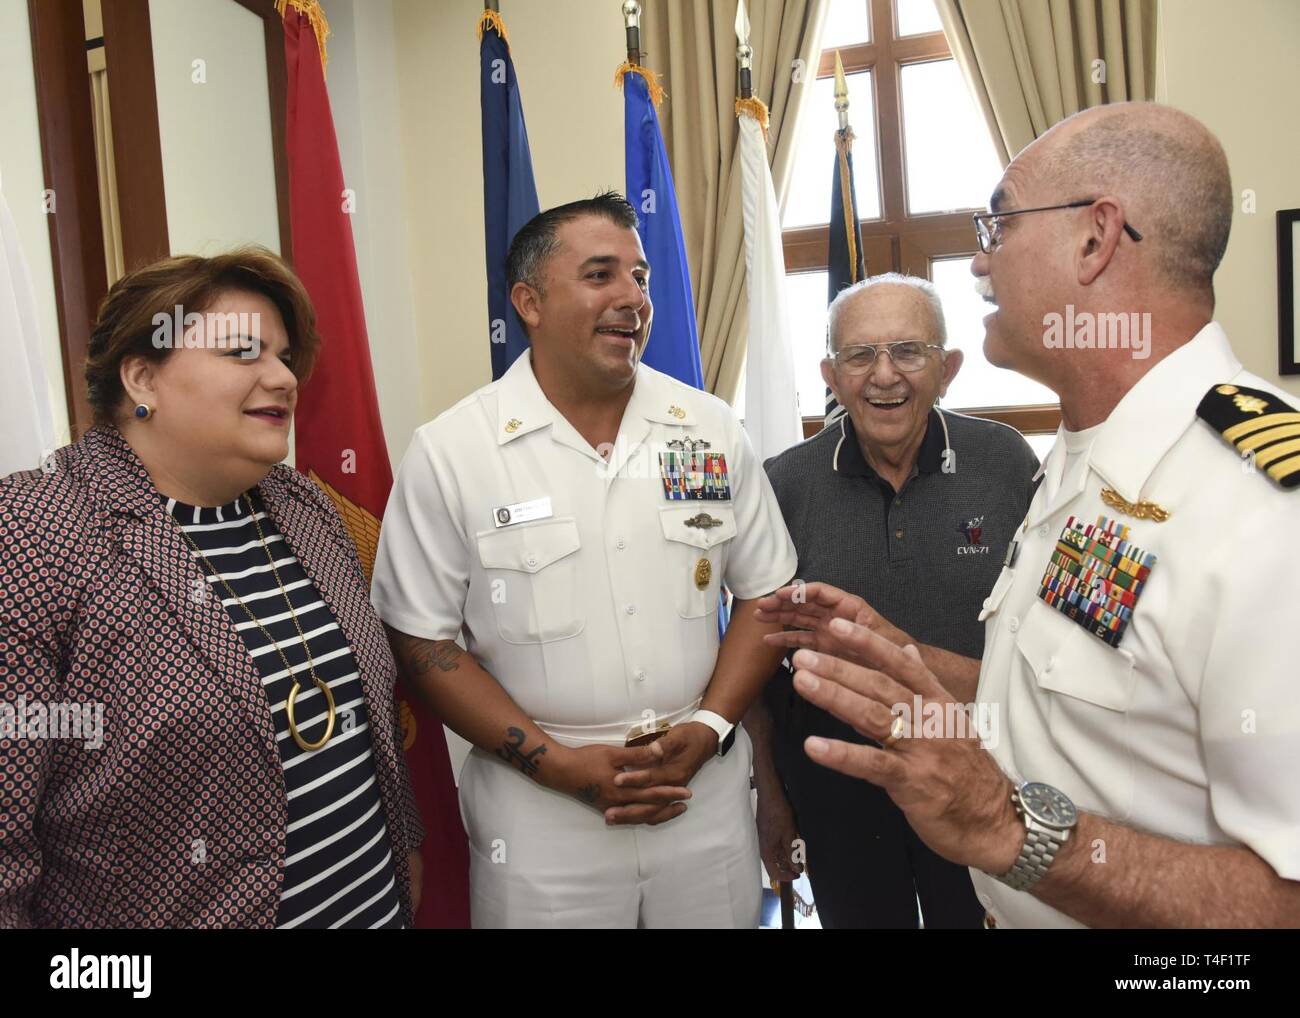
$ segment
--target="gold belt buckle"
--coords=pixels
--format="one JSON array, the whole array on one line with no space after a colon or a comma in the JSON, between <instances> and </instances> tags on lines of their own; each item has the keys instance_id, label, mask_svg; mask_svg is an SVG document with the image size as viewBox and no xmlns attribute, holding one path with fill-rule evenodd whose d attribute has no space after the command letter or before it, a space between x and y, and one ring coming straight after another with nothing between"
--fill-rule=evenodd
<instances>
[{"instance_id":1,"label":"gold belt buckle","mask_svg":"<svg viewBox=\"0 0 1300 1018\"><path fill-rule=\"evenodd\" d=\"M671 725L665 721L658 721L654 730L647 732L643 723L636 725L629 730L625 740L625 748L635 748L649 745L665 735L670 729Z\"/></svg>"}]
</instances>

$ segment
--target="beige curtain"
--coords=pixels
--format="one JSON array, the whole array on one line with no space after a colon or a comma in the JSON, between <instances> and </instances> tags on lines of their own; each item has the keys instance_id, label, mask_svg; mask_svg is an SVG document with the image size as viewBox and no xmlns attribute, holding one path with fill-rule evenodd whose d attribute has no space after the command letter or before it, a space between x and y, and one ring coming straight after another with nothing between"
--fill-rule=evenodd
<instances>
[{"instance_id":1,"label":"beige curtain","mask_svg":"<svg viewBox=\"0 0 1300 1018\"><path fill-rule=\"evenodd\" d=\"M935 0L949 45L984 114L1004 167L1019 151L1060 120L1083 109L1111 102L1153 99L1155 81L1156 0Z\"/></svg>"},{"instance_id":2,"label":"beige curtain","mask_svg":"<svg viewBox=\"0 0 1300 1018\"><path fill-rule=\"evenodd\" d=\"M642 18L643 63L660 74L668 98L658 110L674 175L697 314L705 388L729 401L734 399L745 357L747 318L740 174L734 106L737 90L735 19L738 0L647 0ZM793 161L796 120L817 73L819 31L830 0L748 0L754 93L770 110L769 147L777 199L783 204Z\"/></svg>"}]
</instances>

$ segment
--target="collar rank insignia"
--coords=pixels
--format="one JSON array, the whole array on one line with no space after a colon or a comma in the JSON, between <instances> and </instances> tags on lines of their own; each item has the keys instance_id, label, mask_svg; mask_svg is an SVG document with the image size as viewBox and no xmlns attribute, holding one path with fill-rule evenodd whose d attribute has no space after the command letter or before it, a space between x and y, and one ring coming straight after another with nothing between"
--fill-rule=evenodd
<instances>
[{"instance_id":1,"label":"collar rank insignia","mask_svg":"<svg viewBox=\"0 0 1300 1018\"><path fill-rule=\"evenodd\" d=\"M505 425L504 430L508 433L515 433L522 425L522 421L516 418L512 418Z\"/></svg>"},{"instance_id":2,"label":"collar rank insignia","mask_svg":"<svg viewBox=\"0 0 1300 1018\"><path fill-rule=\"evenodd\" d=\"M671 405L668 410L668 413L675 418L680 420L685 418L686 412L680 407L675 405Z\"/></svg>"},{"instance_id":3,"label":"collar rank insignia","mask_svg":"<svg viewBox=\"0 0 1300 1018\"><path fill-rule=\"evenodd\" d=\"M1112 647L1118 647L1132 616L1135 607L1157 557L1128 541L1129 527L1101 516L1095 524L1086 525L1076 517L1069 518L1058 540L1040 584L1039 598Z\"/></svg>"},{"instance_id":4,"label":"collar rank insignia","mask_svg":"<svg viewBox=\"0 0 1300 1018\"><path fill-rule=\"evenodd\" d=\"M1294 489L1300 486L1300 412L1272 393L1228 384L1214 386L1204 397L1197 408L1197 415L1220 433L1225 441L1234 446L1254 470L1264 471L1283 489Z\"/></svg>"}]
</instances>

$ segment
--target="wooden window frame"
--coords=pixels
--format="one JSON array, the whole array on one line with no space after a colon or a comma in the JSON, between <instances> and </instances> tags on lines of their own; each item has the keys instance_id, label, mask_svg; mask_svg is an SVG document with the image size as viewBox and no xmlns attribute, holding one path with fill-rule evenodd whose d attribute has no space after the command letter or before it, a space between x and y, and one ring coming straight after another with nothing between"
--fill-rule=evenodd
<instances>
[{"instance_id":1,"label":"wooden window frame","mask_svg":"<svg viewBox=\"0 0 1300 1018\"><path fill-rule=\"evenodd\" d=\"M868 6L872 41L838 48L846 75L870 70L877 142L876 151L855 150L855 160L875 159L879 191L881 218L860 220L864 254L869 271L876 274L886 265L890 270L930 279L932 262L944 258L972 256L979 252L970 214L978 209L912 215L907 212L905 145L902 116L901 66L953 58L942 31L896 38L897 13L895 0L860 0ZM786 272L790 274L828 270L829 225L785 229L782 235ZM962 413L1010 424L1025 434L1052 434L1060 423L1059 404L961 408ZM835 48L822 50L817 78L833 76ZM822 430L824 419L818 416L803 418L805 437Z\"/></svg>"}]
</instances>

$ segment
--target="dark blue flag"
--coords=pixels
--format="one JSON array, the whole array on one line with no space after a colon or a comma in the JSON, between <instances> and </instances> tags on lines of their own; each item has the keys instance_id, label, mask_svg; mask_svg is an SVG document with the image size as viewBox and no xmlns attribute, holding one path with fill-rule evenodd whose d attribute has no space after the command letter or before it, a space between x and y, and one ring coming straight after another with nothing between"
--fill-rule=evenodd
<instances>
[{"instance_id":1,"label":"dark blue flag","mask_svg":"<svg viewBox=\"0 0 1300 1018\"><path fill-rule=\"evenodd\" d=\"M527 338L510 302L506 274L506 258L510 243L519 229L539 212L526 126L513 63L499 23L485 16L480 26L482 147L487 290L492 377L497 380L527 347Z\"/></svg>"}]
</instances>

